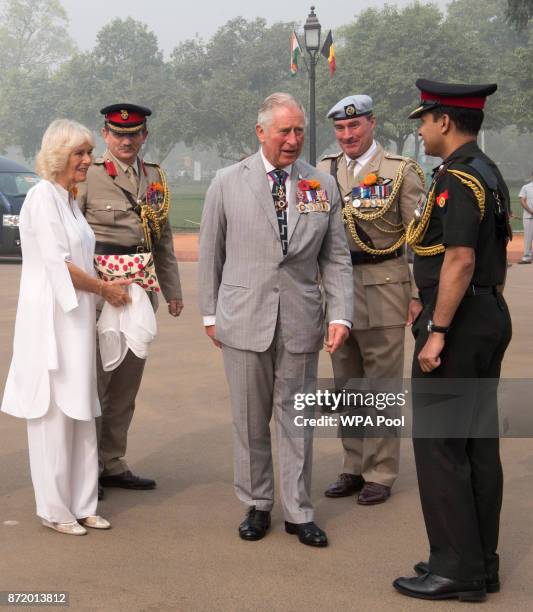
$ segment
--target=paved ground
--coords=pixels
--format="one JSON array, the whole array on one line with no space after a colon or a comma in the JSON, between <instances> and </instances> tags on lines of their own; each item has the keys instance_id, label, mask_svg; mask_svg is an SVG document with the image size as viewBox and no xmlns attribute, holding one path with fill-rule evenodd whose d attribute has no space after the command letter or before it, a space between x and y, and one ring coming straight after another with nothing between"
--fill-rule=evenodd
<instances>
[{"instance_id":1,"label":"paved ground","mask_svg":"<svg viewBox=\"0 0 533 612\"><path fill-rule=\"evenodd\" d=\"M158 314L160 332L149 359L130 436L129 458L134 471L157 478L159 489L149 492L110 491L99 510L114 523L111 532L92 532L84 538L66 537L41 527L34 515L34 500L29 476L25 422L0 414L0 590L69 590L73 611L135 612L220 610L225 611L390 611L465 610L464 605L452 602L437 604L403 598L392 590L391 581L399 574L409 574L413 563L427 556L426 539L419 504L410 442L403 441L401 476L388 503L371 509L355 505L354 499L328 500L321 493L337 472L340 464L340 443L334 439L316 439L313 487L317 522L327 530L331 544L328 549L310 549L284 533L279 507L274 508L272 532L261 542L242 542L235 531L244 511L232 492L231 437L228 397L219 353L204 337L196 307L196 263L181 265L187 307L180 321L172 320L162 309ZM533 509L533 441L516 439L502 441L506 482L501 541L503 590L485 603L484 610L533 610L533 561L531 516ZM533 266L513 266L509 272L507 293L514 317L515 335L504 366L504 376L531 377L531 306L533 299ZM20 267L13 264L1 265L0 303L0 382L7 375ZM321 374L328 377L330 370L326 354L321 356Z\"/></svg>"}]
</instances>

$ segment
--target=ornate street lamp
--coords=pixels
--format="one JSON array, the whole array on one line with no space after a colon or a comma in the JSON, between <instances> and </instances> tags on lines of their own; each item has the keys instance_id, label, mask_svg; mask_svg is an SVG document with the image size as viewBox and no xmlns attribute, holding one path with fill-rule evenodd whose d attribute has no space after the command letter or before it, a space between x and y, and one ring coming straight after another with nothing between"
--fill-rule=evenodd
<instances>
[{"instance_id":1,"label":"ornate street lamp","mask_svg":"<svg viewBox=\"0 0 533 612\"><path fill-rule=\"evenodd\" d=\"M316 127L315 104L315 68L319 58L321 30L321 26L314 11L315 7L311 5L311 10L304 25L305 47L309 56L309 128L308 132L309 140L309 163L314 166L316 163Z\"/></svg>"}]
</instances>

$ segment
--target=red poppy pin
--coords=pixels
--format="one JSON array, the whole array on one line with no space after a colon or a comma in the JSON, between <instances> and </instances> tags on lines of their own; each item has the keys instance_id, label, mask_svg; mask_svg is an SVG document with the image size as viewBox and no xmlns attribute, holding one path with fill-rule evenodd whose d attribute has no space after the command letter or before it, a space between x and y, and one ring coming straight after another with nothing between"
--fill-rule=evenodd
<instances>
[{"instance_id":1,"label":"red poppy pin","mask_svg":"<svg viewBox=\"0 0 533 612\"><path fill-rule=\"evenodd\" d=\"M436 197L436 202L439 207L443 208L447 204L448 196L449 198L448 190L446 190L442 192Z\"/></svg>"}]
</instances>

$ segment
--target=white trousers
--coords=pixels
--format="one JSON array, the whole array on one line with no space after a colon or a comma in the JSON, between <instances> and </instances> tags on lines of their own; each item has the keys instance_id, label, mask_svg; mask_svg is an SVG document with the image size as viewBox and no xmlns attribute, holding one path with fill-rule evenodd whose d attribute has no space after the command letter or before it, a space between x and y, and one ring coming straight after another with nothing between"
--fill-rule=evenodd
<instances>
[{"instance_id":1,"label":"white trousers","mask_svg":"<svg viewBox=\"0 0 533 612\"><path fill-rule=\"evenodd\" d=\"M98 499L98 459L95 420L85 421L73 419L65 415L52 401L47 414L40 418L27 420L28 440L31 475L35 494L37 515L51 522L64 523L96 514Z\"/></svg>"},{"instance_id":2,"label":"white trousers","mask_svg":"<svg viewBox=\"0 0 533 612\"><path fill-rule=\"evenodd\" d=\"M533 229L533 218L523 218L524 234L524 251L523 260L531 260L532 256Z\"/></svg>"}]
</instances>

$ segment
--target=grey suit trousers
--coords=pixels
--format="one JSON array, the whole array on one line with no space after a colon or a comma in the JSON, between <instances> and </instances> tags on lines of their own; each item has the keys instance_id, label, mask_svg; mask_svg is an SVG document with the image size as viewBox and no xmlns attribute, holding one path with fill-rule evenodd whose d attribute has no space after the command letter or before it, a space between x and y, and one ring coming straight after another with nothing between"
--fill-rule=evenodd
<instances>
[{"instance_id":1,"label":"grey suit trousers","mask_svg":"<svg viewBox=\"0 0 533 612\"><path fill-rule=\"evenodd\" d=\"M257 352L232 348L226 345L222 347L224 363L232 403L234 448L234 483L237 497L248 506L256 506L257 510L270 511L274 503L274 479L271 446L270 421L274 414L278 447L281 499L285 520L295 523L305 523L313 520L313 509L310 497L312 460L312 431L295 426L293 400L295 393L310 393L316 391L318 352L297 354L288 352L285 347L278 319L278 324L273 342L265 352Z\"/></svg>"}]
</instances>

